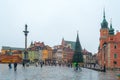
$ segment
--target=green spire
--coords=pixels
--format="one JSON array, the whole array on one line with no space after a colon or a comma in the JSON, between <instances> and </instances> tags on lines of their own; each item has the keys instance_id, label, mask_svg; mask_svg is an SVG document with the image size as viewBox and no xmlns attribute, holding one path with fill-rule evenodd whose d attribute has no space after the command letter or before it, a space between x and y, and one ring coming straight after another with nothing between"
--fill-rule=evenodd
<instances>
[{"instance_id":1,"label":"green spire","mask_svg":"<svg viewBox=\"0 0 120 80\"><path fill-rule=\"evenodd\" d=\"M101 24L101 25L102 30L104 28L108 28L108 23L105 18L105 9L104 7L103 16L103 20Z\"/></svg>"},{"instance_id":2,"label":"green spire","mask_svg":"<svg viewBox=\"0 0 120 80\"><path fill-rule=\"evenodd\" d=\"M109 34L112 35L114 35L114 29L112 27L112 20L111 18L110 25Z\"/></svg>"},{"instance_id":3,"label":"green spire","mask_svg":"<svg viewBox=\"0 0 120 80\"><path fill-rule=\"evenodd\" d=\"M105 19L105 9L104 7L103 15L103 19Z\"/></svg>"},{"instance_id":4,"label":"green spire","mask_svg":"<svg viewBox=\"0 0 120 80\"><path fill-rule=\"evenodd\" d=\"M83 57L82 48L79 40L79 36L77 32L77 37L76 41L75 50L73 57L73 62L79 63L83 63Z\"/></svg>"}]
</instances>

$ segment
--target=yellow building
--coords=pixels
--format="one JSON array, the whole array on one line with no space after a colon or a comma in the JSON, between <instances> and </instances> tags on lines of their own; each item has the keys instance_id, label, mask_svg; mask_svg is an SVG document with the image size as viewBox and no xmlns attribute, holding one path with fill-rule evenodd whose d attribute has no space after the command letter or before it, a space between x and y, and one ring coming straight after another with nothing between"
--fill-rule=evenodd
<instances>
[{"instance_id":1,"label":"yellow building","mask_svg":"<svg viewBox=\"0 0 120 80\"><path fill-rule=\"evenodd\" d=\"M43 49L42 54L42 60L44 61L48 59L48 50L47 49Z\"/></svg>"},{"instance_id":2,"label":"yellow building","mask_svg":"<svg viewBox=\"0 0 120 80\"><path fill-rule=\"evenodd\" d=\"M45 46L45 47L42 52L42 60L44 61L48 60L52 60L52 48L48 46Z\"/></svg>"}]
</instances>

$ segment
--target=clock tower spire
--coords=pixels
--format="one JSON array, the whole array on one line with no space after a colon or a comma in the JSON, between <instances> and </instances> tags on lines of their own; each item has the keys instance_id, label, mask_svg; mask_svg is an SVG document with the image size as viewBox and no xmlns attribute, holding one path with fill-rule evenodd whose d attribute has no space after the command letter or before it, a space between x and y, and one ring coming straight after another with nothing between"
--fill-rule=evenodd
<instances>
[{"instance_id":1,"label":"clock tower spire","mask_svg":"<svg viewBox=\"0 0 120 80\"><path fill-rule=\"evenodd\" d=\"M102 48L104 43L104 41L105 43L109 34L108 22L106 21L105 14L105 8L103 11L103 20L101 24L100 35L100 48Z\"/></svg>"}]
</instances>

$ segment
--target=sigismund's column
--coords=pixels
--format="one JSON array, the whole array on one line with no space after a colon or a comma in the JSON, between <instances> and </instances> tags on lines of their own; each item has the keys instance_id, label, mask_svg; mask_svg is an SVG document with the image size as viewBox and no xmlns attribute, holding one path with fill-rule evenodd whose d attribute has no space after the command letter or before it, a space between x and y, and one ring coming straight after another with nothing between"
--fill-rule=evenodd
<instances>
[{"instance_id":1,"label":"sigismund's column","mask_svg":"<svg viewBox=\"0 0 120 80\"><path fill-rule=\"evenodd\" d=\"M25 36L25 46L24 59L25 61L28 60L28 56L27 47L27 36L29 32L28 30L27 32L27 23L25 26L25 31L23 31Z\"/></svg>"}]
</instances>

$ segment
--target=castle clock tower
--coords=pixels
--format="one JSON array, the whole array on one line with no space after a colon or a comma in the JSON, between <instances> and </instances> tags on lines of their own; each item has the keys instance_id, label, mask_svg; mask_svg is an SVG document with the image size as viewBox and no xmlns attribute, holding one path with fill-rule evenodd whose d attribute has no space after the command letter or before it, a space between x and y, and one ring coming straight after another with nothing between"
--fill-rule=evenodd
<instances>
[{"instance_id":1,"label":"castle clock tower","mask_svg":"<svg viewBox=\"0 0 120 80\"><path fill-rule=\"evenodd\" d=\"M100 50L102 48L104 43L107 41L107 36L108 38L109 32L108 23L105 18L105 9L103 12L103 20L101 24L100 35Z\"/></svg>"}]
</instances>

